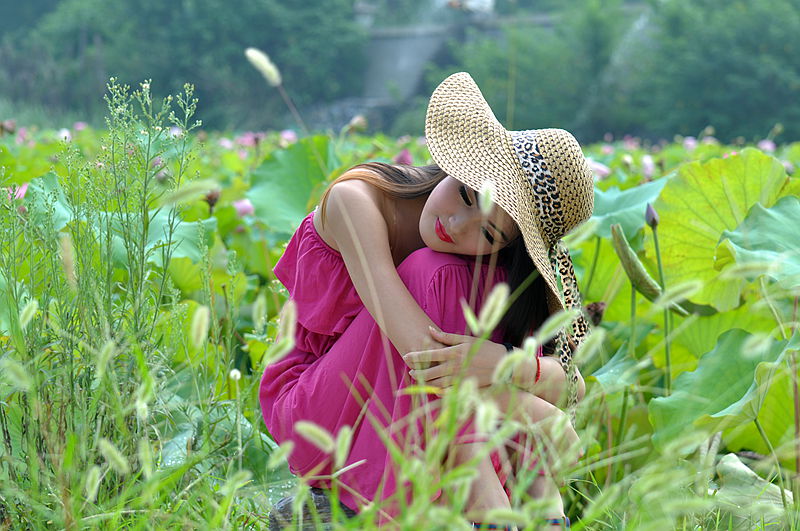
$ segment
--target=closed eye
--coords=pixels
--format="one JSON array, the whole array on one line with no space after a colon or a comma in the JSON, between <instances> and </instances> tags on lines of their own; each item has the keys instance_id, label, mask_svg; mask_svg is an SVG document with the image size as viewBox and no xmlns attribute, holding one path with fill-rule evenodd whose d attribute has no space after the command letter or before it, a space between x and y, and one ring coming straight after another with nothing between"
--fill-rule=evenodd
<instances>
[{"instance_id":1,"label":"closed eye","mask_svg":"<svg viewBox=\"0 0 800 531\"><path fill-rule=\"evenodd\" d=\"M467 206L472 206L472 201L470 200L466 190L466 186L462 185L460 186L459 187L459 193L461 196L464 202Z\"/></svg>"},{"instance_id":2,"label":"closed eye","mask_svg":"<svg viewBox=\"0 0 800 531\"><path fill-rule=\"evenodd\" d=\"M484 235L490 244L491 245L493 245L495 241L494 239L487 229L483 228L481 229Z\"/></svg>"}]
</instances>

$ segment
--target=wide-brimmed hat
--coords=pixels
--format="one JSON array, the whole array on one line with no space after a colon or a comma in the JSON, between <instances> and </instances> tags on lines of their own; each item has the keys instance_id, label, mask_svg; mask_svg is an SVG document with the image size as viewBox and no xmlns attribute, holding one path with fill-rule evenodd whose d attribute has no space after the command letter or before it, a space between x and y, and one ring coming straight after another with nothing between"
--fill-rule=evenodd
<instances>
[{"instance_id":1,"label":"wide-brimmed hat","mask_svg":"<svg viewBox=\"0 0 800 531\"><path fill-rule=\"evenodd\" d=\"M430 99L426 117L425 133L432 158L446 173L476 190L480 190L488 180L492 183L494 202L512 217L519 227L527 250L548 288L548 301L551 311L580 307L580 298L569 252L560 242L561 238L592 215L594 191L592 172L576 139L567 131L560 129L539 129L520 131L508 131L500 124L471 76L464 72L451 75L436 88ZM585 320L580 318L573 328L573 337L578 344L585 334Z\"/></svg>"}]
</instances>

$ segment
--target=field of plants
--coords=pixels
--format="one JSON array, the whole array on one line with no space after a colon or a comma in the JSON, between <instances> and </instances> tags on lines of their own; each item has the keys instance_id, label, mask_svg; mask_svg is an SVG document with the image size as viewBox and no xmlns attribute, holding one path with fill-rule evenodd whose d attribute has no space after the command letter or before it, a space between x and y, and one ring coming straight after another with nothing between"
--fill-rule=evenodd
<instances>
[{"instance_id":1,"label":"field of plants","mask_svg":"<svg viewBox=\"0 0 800 531\"><path fill-rule=\"evenodd\" d=\"M266 434L256 396L263 366L287 351L287 341L274 341L279 328L289 331L292 323L277 319L287 294L271 272L289 237L332 179L354 164L369 160L421 164L430 160L423 138L365 135L358 118L340 131L310 135L293 132L207 132L194 118L197 103L190 85L174 97L153 103L148 82L133 90L109 83L107 129L93 129L80 122L61 130L33 130L7 120L0 129L0 529L81 528L267 528L270 506L289 492L301 503L309 488L286 467L285 451ZM568 237L588 312L597 322L594 338L575 355L588 386L575 420L586 454L568 473L562 492L573 529L800 529L800 397L798 391L800 268L800 143L780 143L780 124L764 140L727 146L716 140L712 128L657 144L627 136L584 147L597 175L593 220ZM457 505L450 510L424 502L433 487L424 471L432 461L406 459L398 465L419 496L397 518L402 528L418 528L421 521L443 529L469 528ZM521 496L498 519L535 530L536 502ZM374 525L379 508L373 507L337 526L359 530ZM332 451L346 452L347 439L335 434L318 434ZM463 483L470 471L442 476L441 482Z\"/></svg>"}]
</instances>

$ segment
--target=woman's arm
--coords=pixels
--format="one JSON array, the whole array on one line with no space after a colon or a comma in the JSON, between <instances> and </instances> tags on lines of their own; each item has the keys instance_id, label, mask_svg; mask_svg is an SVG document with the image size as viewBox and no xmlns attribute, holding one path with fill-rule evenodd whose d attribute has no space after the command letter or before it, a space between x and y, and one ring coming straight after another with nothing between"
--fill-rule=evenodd
<instances>
[{"instance_id":1,"label":"woman's arm","mask_svg":"<svg viewBox=\"0 0 800 531\"><path fill-rule=\"evenodd\" d=\"M413 298L398 274L393 260L389 243L389 229L380 208L382 193L364 181L349 180L335 184L328 195L324 233L329 241L341 254L355 288L366 308L401 355L433 344L427 328L434 324ZM391 307L387 308L386 301L391 301Z\"/></svg>"}]
</instances>

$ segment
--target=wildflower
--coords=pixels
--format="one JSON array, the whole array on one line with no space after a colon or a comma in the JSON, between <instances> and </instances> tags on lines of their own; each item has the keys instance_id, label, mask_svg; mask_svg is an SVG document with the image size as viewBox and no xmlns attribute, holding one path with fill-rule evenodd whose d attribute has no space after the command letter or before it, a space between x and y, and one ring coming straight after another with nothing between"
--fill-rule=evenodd
<instances>
[{"instance_id":1,"label":"wildflower","mask_svg":"<svg viewBox=\"0 0 800 531\"><path fill-rule=\"evenodd\" d=\"M234 145L234 142L230 139L226 137L223 137L219 139L218 144L225 149L229 149L227 150L233 149Z\"/></svg>"},{"instance_id":2,"label":"wildflower","mask_svg":"<svg viewBox=\"0 0 800 531\"><path fill-rule=\"evenodd\" d=\"M729 152L722 155L722 159L726 159L730 157L738 155L738 151L734 151L736 150Z\"/></svg>"},{"instance_id":3,"label":"wildflower","mask_svg":"<svg viewBox=\"0 0 800 531\"><path fill-rule=\"evenodd\" d=\"M683 147L688 151L692 151L697 147L698 143L696 138L692 136L688 136L684 138L683 143Z\"/></svg>"},{"instance_id":4,"label":"wildflower","mask_svg":"<svg viewBox=\"0 0 800 531\"><path fill-rule=\"evenodd\" d=\"M768 153L773 153L776 149L776 145L774 141L770 139L763 139L757 143L757 147L761 150Z\"/></svg>"},{"instance_id":5,"label":"wildflower","mask_svg":"<svg viewBox=\"0 0 800 531\"><path fill-rule=\"evenodd\" d=\"M644 177L649 180L653 177L655 170L655 164L652 156L648 154L644 154L642 158L642 172Z\"/></svg>"},{"instance_id":6,"label":"wildflower","mask_svg":"<svg viewBox=\"0 0 800 531\"><path fill-rule=\"evenodd\" d=\"M229 373L229 378L235 382L238 382L241 378L241 372L237 369L233 368Z\"/></svg>"},{"instance_id":7,"label":"wildflower","mask_svg":"<svg viewBox=\"0 0 800 531\"><path fill-rule=\"evenodd\" d=\"M17 132L16 143L19 145L24 143L28 140L29 136L29 135L28 131L26 127L20 127Z\"/></svg>"},{"instance_id":8,"label":"wildflower","mask_svg":"<svg viewBox=\"0 0 800 531\"><path fill-rule=\"evenodd\" d=\"M399 154L395 156L393 160L396 164L407 165L413 165L413 157L408 149L403 149Z\"/></svg>"},{"instance_id":9,"label":"wildflower","mask_svg":"<svg viewBox=\"0 0 800 531\"><path fill-rule=\"evenodd\" d=\"M233 205L239 217L243 217L255 214L254 213L254 207L249 199L245 198L245 199L238 200L233 202Z\"/></svg>"},{"instance_id":10,"label":"wildflower","mask_svg":"<svg viewBox=\"0 0 800 531\"><path fill-rule=\"evenodd\" d=\"M162 157L158 156L157 156L152 160L151 165L153 168L157 168L163 165L164 163Z\"/></svg>"},{"instance_id":11,"label":"wildflower","mask_svg":"<svg viewBox=\"0 0 800 531\"><path fill-rule=\"evenodd\" d=\"M594 160L589 158L587 160L591 169L595 175L599 179L603 179L611 174L611 169L606 165Z\"/></svg>"},{"instance_id":12,"label":"wildflower","mask_svg":"<svg viewBox=\"0 0 800 531\"><path fill-rule=\"evenodd\" d=\"M614 150L614 146L610 144L604 144L601 148L601 152L606 155L610 155L613 154Z\"/></svg>"},{"instance_id":13,"label":"wildflower","mask_svg":"<svg viewBox=\"0 0 800 531\"><path fill-rule=\"evenodd\" d=\"M277 87L282 84L282 80L280 72L278 69L266 54L260 50L250 47L245 50L245 56L250 62L262 75L272 87Z\"/></svg>"},{"instance_id":14,"label":"wildflower","mask_svg":"<svg viewBox=\"0 0 800 531\"><path fill-rule=\"evenodd\" d=\"M630 170L633 165L633 157L629 154L625 154L622 158L622 162L625 167L629 170Z\"/></svg>"},{"instance_id":15,"label":"wildflower","mask_svg":"<svg viewBox=\"0 0 800 531\"><path fill-rule=\"evenodd\" d=\"M172 126L169 130L169 134L174 138L178 138L182 136L183 136L184 132L181 128L176 126Z\"/></svg>"},{"instance_id":16,"label":"wildflower","mask_svg":"<svg viewBox=\"0 0 800 531\"><path fill-rule=\"evenodd\" d=\"M789 161L783 160L782 163L787 174L792 175L795 171L795 166Z\"/></svg>"},{"instance_id":17,"label":"wildflower","mask_svg":"<svg viewBox=\"0 0 800 531\"><path fill-rule=\"evenodd\" d=\"M280 132L280 138L283 148L283 143L290 144L297 142L298 138L297 134L294 130L290 129L285 129Z\"/></svg>"},{"instance_id":18,"label":"wildflower","mask_svg":"<svg viewBox=\"0 0 800 531\"><path fill-rule=\"evenodd\" d=\"M78 121L74 123L72 127L73 131L78 132L84 130L88 127L87 123L83 121Z\"/></svg>"}]
</instances>

